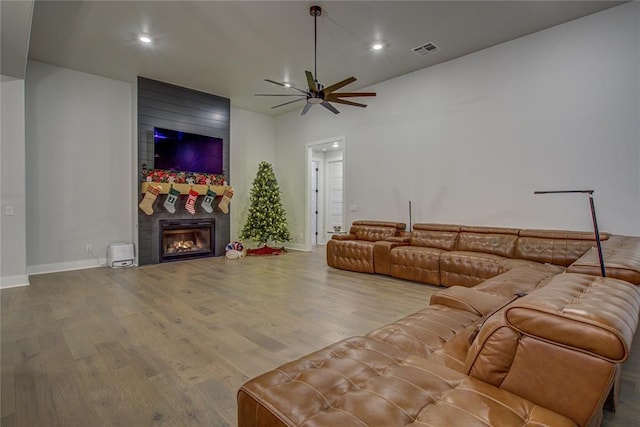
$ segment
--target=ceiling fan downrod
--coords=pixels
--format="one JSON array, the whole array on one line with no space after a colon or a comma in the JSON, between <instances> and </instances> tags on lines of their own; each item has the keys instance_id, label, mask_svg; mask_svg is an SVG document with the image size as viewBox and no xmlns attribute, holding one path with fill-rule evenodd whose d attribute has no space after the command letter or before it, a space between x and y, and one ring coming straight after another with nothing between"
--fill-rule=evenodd
<instances>
[{"instance_id":1,"label":"ceiling fan downrod","mask_svg":"<svg viewBox=\"0 0 640 427\"><path fill-rule=\"evenodd\" d=\"M322 10L320 6L314 5L310 7L310 15L314 17L314 79L317 83L318 80L317 75L317 17L322 15Z\"/></svg>"}]
</instances>

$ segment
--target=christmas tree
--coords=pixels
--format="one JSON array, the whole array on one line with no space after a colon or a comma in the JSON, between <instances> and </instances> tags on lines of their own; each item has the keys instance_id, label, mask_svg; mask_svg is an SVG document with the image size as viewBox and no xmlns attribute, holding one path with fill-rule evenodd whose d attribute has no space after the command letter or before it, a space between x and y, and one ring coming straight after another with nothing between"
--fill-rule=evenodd
<instances>
[{"instance_id":1,"label":"christmas tree","mask_svg":"<svg viewBox=\"0 0 640 427\"><path fill-rule=\"evenodd\" d=\"M290 237L286 222L286 215L281 203L280 196L280 190L271 164L262 161L259 165L257 175L252 185L250 192L250 206L247 221L244 226L240 235L241 239L250 239L266 245L268 241L280 242L289 241Z\"/></svg>"}]
</instances>

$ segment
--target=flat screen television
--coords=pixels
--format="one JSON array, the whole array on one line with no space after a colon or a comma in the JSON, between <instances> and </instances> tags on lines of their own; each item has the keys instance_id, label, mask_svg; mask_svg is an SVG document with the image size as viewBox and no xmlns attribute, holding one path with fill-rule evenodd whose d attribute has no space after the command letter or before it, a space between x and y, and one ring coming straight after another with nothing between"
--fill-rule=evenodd
<instances>
[{"instance_id":1,"label":"flat screen television","mask_svg":"<svg viewBox=\"0 0 640 427\"><path fill-rule=\"evenodd\" d=\"M223 174L223 140L219 138L160 128L154 128L154 169L161 169L185 172Z\"/></svg>"}]
</instances>

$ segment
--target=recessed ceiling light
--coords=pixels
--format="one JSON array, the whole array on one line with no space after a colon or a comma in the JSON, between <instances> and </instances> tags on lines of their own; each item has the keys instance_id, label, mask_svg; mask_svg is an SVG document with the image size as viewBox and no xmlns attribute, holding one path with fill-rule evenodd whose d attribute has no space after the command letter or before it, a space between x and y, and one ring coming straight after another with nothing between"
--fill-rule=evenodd
<instances>
[{"instance_id":1,"label":"recessed ceiling light","mask_svg":"<svg viewBox=\"0 0 640 427\"><path fill-rule=\"evenodd\" d=\"M152 42L152 38L148 35L146 34L143 34L139 35L139 40L144 43L146 44L150 44Z\"/></svg>"},{"instance_id":2,"label":"recessed ceiling light","mask_svg":"<svg viewBox=\"0 0 640 427\"><path fill-rule=\"evenodd\" d=\"M336 148L339 147L339 143L338 142L334 142L332 145L332 147Z\"/></svg>"},{"instance_id":3,"label":"recessed ceiling light","mask_svg":"<svg viewBox=\"0 0 640 427\"><path fill-rule=\"evenodd\" d=\"M372 49L375 50L381 50L383 48L383 44L381 43L375 43L372 45Z\"/></svg>"},{"instance_id":4,"label":"recessed ceiling light","mask_svg":"<svg viewBox=\"0 0 640 427\"><path fill-rule=\"evenodd\" d=\"M289 83L284 83L284 85L285 87L290 88L291 86L291 84Z\"/></svg>"}]
</instances>

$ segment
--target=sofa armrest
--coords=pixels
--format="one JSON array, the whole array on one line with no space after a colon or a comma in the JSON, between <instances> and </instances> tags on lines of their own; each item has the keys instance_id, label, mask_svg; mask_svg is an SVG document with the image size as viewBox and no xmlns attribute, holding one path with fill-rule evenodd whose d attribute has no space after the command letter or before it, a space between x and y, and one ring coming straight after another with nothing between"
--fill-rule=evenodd
<instances>
[{"instance_id":1,"label":"sofa armrest","mask_svg":"<svg viewBox=\"0 0 640 427\"><path fill-rule=\"evenodd\" d=\"M390 237L383 241L378 241L374 243L373 251L374 253L374 272L379 274L390 275L391 273L391 264L390 260L391 256L391 250L396 247L401 246L405 246L409 243L408 239L404 242L403 238L395 237Z\"/></svg>"},{"instance_id":2,"label":"sofa armrest","mask_svg":"<svg viewBox=\"0 0 640 427\"><path fill-rule=\"evenodd\" d=\"M620 369L620 364L628 357L630 345L637 327L640 310L640 288L620 280L580 274L565 273L556 276L543 287L512 303L489 318L483 325L467 354L465 369L470 376L509 391L528 400L566 416L581 426L594 426L600 423L604 404Z\"/></svg>"},{"instance_id":3,"label":"sofa armrest","mask_svg":"<svg viewBox=\"0 0 640 427\"><path fill-rule=\"evenodd\" d=\"M629 356L629 349L637 327L640 310L640 289L622 280L585 275L567 273L556 277L546 286L527 297L508 307L505 313L507 322L519 332L548 342L555 343L603 358L612 362L623 362Z\"/></svg>"},{"instance_id":4,"label":"sofa armrest","mask_svg":"<svg viewBox=\"0 0 640 427\"><path fill-rule=\"evenodd\" d=\"M410 242L410 236L396 236L392 237L388 237L385 241L397 243L401 245L408 245Z\"/></svg>"},{"instance_id":5,"label":"sofa armrest","mask_svg":"<svg viewBox=\"0 0 640 427\"><path fill-rule=\"evenodd\" d=\"M433 294L430 300L430 305L443 305L452 308L467 311L482 316L486 315L508 302L511 298L504 296L492 294L461 286L453 286Z\"/></svg>"},{"instance_id":6,"label":"sofa armrest","mask_svg":"<svg viewBox=\"0 0 640 427\"><path fill-rule=\"evenodd\" d=\"M347 234L335 234L332 236L332 240L356 240L356 236L353 234L349 233Z\"/></svg>"}]
</instances>

